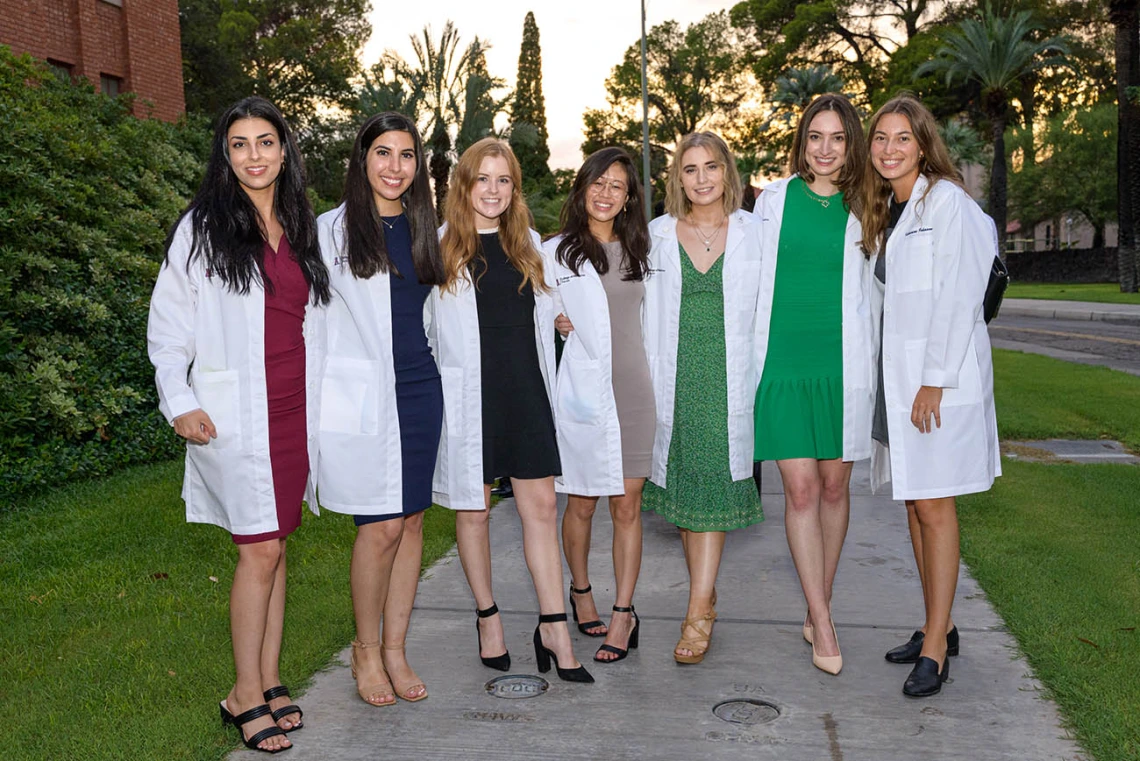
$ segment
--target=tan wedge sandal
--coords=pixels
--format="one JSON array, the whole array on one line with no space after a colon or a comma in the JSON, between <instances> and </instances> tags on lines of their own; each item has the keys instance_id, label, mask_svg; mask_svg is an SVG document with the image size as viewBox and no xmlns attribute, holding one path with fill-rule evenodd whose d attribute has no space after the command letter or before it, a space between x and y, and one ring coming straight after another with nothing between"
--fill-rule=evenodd
<instances>
[{"instance_id":1,"label":"tan wedge sandal","mask_svg":"<svg viewBox=\"0 0 1140 761\"><path fill-rule=\"evenodd\" d=\"M674 660L680 664L696 664L702 662L711 645L712 625L716 618L716 614L713 610L702 616L685 619L682 624L682 635L674 650ZM697 637L686 637L686 629L691 629L699 633ZM687 656L676 653L677 649L688 649L692 654Z\"/></svg>"},{"instance_id":2,"label":"tan wedge sandal","mask_svg":"<svg viewBox=\"0 0 1140 761\"><path fill-rule=\"evenodd\" d=\"M380 679L368 685L362 685L357 680L357 691L362 700L372 706L381 707L396 705L396 695L386 672L383 667L381 657ZM362 642L355 640L351 642L353 650L350 657L351 673L353 678L357 679L358 672L357 655L357 650L363 650L381 647L381 642ZM382 697L390 695L391 700L382 700L378 702L372 698L378 695Z\"/></svg>"}]
</instances>

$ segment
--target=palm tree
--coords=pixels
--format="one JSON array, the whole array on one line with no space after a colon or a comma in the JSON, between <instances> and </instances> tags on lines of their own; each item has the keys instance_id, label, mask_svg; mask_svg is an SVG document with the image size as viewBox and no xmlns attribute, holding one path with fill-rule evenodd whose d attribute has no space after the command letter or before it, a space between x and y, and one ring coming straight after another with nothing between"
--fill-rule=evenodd
<instances>
[{"instance_id":1,"label":"palm tree","mask_svg":"<svg viewBox=\"0 0 1140 761\"><path fill-rule=\"evenodd\" d=\"M1140 46L1137 41L1140 12L1138 0L1110 0L1110 17L1115 29L1115 48L1118 108L1118 143L1117 170L1119 239L1118 244L1118 275L1121 292L1136 292L1138 288L1138 270L1140 266L1136 244L1137 208L1140 199L1140 107L1134 94L1136 86L1140 86Z\"/></svg>"},{"instance_id":2,"label":"palm tree","mask_svg":"<svg viewBox=\"0 0 1140 761\"><path fill-rule=\"evenodd\" d=\"M363 75L361 84L357 91L356 111L365 117L387 111L402 113L418 123L425 105L425 81L420 72L413 70L400 56L388 50L382 55L381 60Z\"/></svg>"},{"instance_id":3,"label":"palm tree","mask_svg":"<svg viewBox=\"0 0 1140 761\"><path fill-rule=\"evenodd\" d=\"M981 90L981 107L989 122L994 150L989 192L989 211L997 226L1000 244L1004 248L1006 240L1007 204L1007 169L1003 134L1010 117L1010 97L1018 94L1024 78L1046 67L1063 65L1068 48L1063 38L1053 37L1043 40L1033 40L1033 33L1040 28L1026 10L1003 18L986 3L980 19L966 19L959 23L957 30L946 35L946 44L937 51L935 58L918 68L916 78L934 72L945 72L947 86L963 81L975 83Z\"/></svg>"},{"instance_id":4,"label":"palm tree","mask_svg":"<svg viewBox=\"0 0 1140 761\"><path fill-rule=\"evenodd\" d=\"M824 64L803 68L790 68L782 75L776 78L775 89L771 98L772 102L789 106L801 112L819 95L841 91L845 85L844 80Z\"/></svg>"}]
</instances>

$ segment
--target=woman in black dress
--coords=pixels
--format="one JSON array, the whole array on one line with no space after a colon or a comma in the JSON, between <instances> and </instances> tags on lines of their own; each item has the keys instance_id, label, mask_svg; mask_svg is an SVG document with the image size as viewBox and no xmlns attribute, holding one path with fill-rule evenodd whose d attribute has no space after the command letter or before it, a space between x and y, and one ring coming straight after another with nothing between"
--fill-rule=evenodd
<instances>
[{"instance_id":1,"label":"woman in black dress","mask_svg":"<svg viewBox=\"0 0 1140 761\"><path fill-rule=\"evenodd\" d=\"M391 111L369 118L361 128L351 152L343 204L318 219L322 255L330 270L333 293L328 325L329 353L322 398L320 493L324 507L353 515L358 531L352 555L350 577L357 636L353 642L352 669L360 698L374 706L388 706L399 698L413 703L427 697L427 688L405 660L405 641L417 588L422 552L423 511L432 504L432 479L442 426L443 400L440 375L428 345L423 307L434 286L444 282L427 167L421 139L412 120Z\"/></svg>"},{"instance_id":2,"label":"woman in black dress","mask_svg":"<svg viewBox=\"0 0 1140 761\"><path fill-rule=\"evenodd\" d=\"M445 397L471 398L466 393L477 391L481 411L481 443L473 435L465 445L481 447L483 508L457 512L457 541L461 561L477 605L481 660L490 667L508 670L510 661L492 593L488 523L491 485L498 477L510 477L524 533L524 552L539 600L540 618L533 639L539 671L548 671L553 656L560 678L570 681L594 681L573 655L561 590L562 581L554 477L561 473L548 387L553 377L553 303L544 275L537 234L529 229L529 215L521 191L521 170L507 142L486 137L462 154L454 173L445 213L446 223L441 242L447 278L437 311L440 335L438 360L444 369ZM467 346L477 345L479 373L460 380L465 362L457 360ZM474 316L478 324L477 342L465 340L466 322ZM459 464L447 462L453 480ZM449 435L455 419L448 405Z\"/></svg>"}]
</instances>

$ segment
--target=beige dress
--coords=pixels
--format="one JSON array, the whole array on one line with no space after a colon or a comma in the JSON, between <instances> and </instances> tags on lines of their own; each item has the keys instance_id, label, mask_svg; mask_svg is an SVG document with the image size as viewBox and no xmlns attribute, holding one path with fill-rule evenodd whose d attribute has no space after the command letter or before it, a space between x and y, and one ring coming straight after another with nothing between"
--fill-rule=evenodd
<instances>
[{"instance_id":1,"label":"beige dress","mask_svg":"<svg viewBox=\"0 0 1140 761\"><path fill-rule=\"evenodd\" d=\"M646 478L650 475L655 427L655 402L643 340L641 314L645 293L644 282L623 280L621 242L602 243L609 263L608 273L600 276L609 307L612 356L612 381L621 437L623 472L624 478Z\"/></svg>"}]
</instances>

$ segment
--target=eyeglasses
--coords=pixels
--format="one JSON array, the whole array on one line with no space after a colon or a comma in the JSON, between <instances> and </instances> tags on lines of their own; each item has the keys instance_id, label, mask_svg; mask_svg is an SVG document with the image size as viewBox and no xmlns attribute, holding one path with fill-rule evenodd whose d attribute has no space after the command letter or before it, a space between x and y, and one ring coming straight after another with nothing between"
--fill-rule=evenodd
<instances>
[{"instance_id":1,"label":"eyeglasses","mask_svg":"<svg viewBox=\"0 0 1140 761\"><path fill-rule=\"evenodd\" d=\"M623 196L627 194L627 187L625 183L616 180L608 181L604 178L600 178L589 185L593 192L600 195L608 191L615 196Z\"/></svg>"}]
</instances>

